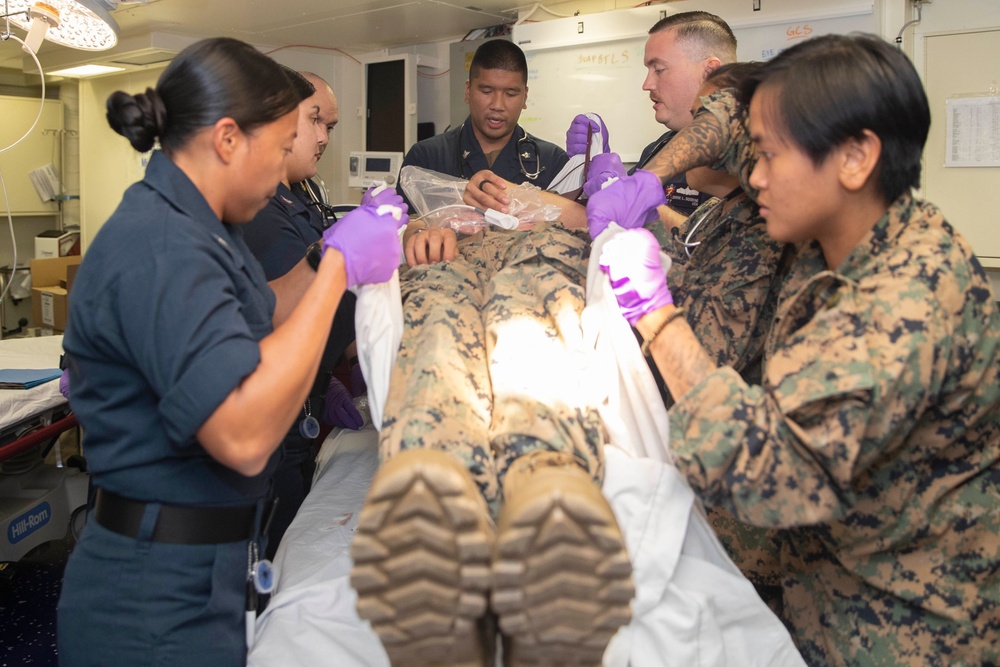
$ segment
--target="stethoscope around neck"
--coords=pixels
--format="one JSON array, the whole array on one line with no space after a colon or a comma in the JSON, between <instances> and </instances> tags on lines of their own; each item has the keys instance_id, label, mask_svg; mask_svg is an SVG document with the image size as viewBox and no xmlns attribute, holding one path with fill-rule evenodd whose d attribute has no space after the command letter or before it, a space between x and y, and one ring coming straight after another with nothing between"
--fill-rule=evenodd
<instances>
[{"instance_id":1,"label":"stethoscope around neck","mask_svg":"<svg viewBox=\"0 0 1000 667\"><path fill-rule=\"evenodd\" d=\"M737 187L722 198L699 208L689 219L688 232L681 244L688 258L690 258L695 249L700 245L701 241L693 241L695 234L707 219L714 218L717 212L724 207L726 203L734 199L743 192L741 188Z\"/></svg>"},{"instance_id":2,"label":"stethoscope around neck","mask_svg":"<svg viewBox=\"0 0 1000 667\"><path fill-rule=\"evenodd\" d=\"M529 180L535 181L546 168L540 164L540 154L538 144L534 138L518 125L515 131L520 130L523 135L515 142L515 149L521 173ZM457 146L457 157L460 175L464 178L468 178L465 174L465 159L467 155L463 150L461 137L464 130L464 122L459 134L459 140ZM526 159L529 163L533 161L536 167L536 171L529 171L525 165Z\"/></svg>"}]
</instances>

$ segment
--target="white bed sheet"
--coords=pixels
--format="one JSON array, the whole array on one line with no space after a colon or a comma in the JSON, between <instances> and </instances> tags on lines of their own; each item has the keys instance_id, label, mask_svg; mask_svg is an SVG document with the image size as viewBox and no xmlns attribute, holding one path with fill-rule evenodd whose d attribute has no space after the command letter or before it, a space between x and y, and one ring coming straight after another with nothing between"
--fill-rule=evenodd
<instances>
[{"instance_id":1,"label":"white bed sheet","mask_svg":"<svg viewBox=\"0 0 1000 667\"><path fill-rule=\"evenodd\" d=\"M285 534L277 551L274 563L277 584L268 606L258 619L255 644L249 654L248 667L336 665L342 667L389 666L389 661L376 635L355 611L356 594L349 584L351 562L349 548L366 491L378 464L376 430L370 425L361 431L340 430L331 434L322 446L315 483Z\"/></svg>"},{"instance_id":2,"label":"white bed sheet","mask_svg":"<svg viewBox=\"0 0 1000 667\"><path fill-rule=\"evenodd\" d=\"M62 350L62 335L52 336L8 339L0 340L0 369L42 369L57 368ZM29 389L19 390L0 390L0 430L4 429L67 402L58 390L58 381L51 381Z\"/></svg>"},{"instance_id":3,"label":"white bed sheet","mask_svg":"<svg viewBox=\"0 0 1000 667\"><path fill-rule=\"evenodd\" d=\"M604 665L642 667L804 666L787 632L726 555L703 516L688 485L669 463L634 457L609 446L604 491L617 514L633 563L637 594L633 604L633 621L616 635L605 654ZM355 610L356 595L349 584L349 548L367 487L377 466L377 432L370 426L359 432L343 431L331 435L321 448L319 476L278 549L275 561L278 585L269 605L257 621L256 641L248 660L249 667L336 665L340 667L382 667L390 664L375 634Z\"/></svg>"}]
</instances>

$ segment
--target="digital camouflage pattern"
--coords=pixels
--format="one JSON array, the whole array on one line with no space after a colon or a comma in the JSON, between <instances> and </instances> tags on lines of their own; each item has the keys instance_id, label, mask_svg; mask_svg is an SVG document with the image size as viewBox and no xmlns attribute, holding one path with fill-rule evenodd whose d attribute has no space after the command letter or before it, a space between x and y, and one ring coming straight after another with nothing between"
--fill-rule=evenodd
<instances>
[{"instance_id":1,"label":"digital camouflage pattern","mask_svg":"<svg viewBox=\"0 0 1000 667\"><path fill-rule=\"evenodd\" d=\"M714 169L739 176L742 189L755 199L758 191L748 182L756 162L755 146L751 143L746 111L736 98L734 89L729 88L719 90L701 99L703 107L695 115L710 114L717 121L720 132L719 139L724 145L724 149L718 152L716 161L709 166Z\"/></svg>"},{"instance_id":2,"label":"digital camouflage pattern","mask_svg":"<svg viewBox=\"0 0 1000 667\"><path fill-rule=\"evenodd\" d=\"M741 190L736 190L724 200L714 199L703 205L673 232L667 232L660 221L648 225L660 241L662 250L673 259L667 281L675 304L686 309L686 318L699 339L718 365L730 365L751 383L759 383L765 337L775 314L780 280L779 263L786 244L775 241L767 235L765 221L759 215L759 207ZM698 225L690 240L700 244L690 250L690 259L684 245L694 224Z\"/></svg>"},{"instance_id":3,"label":"digital camouflage pattern","mask_svg":"<svg viewBox=\"0 0 1000 667\"><path fill-rule=\"evenodd\" d=\"M384 460L403 450L428 447L452 452L466 464L495 516L501 507L503 478L513 459L534 450L568 451L599 484L603 478L603 446L608 439L596 408L597 389L582 380L587 367L580 317L585 305L585 280L591 244L586 230L570 231L555 223L538 225L533 230L508 232L488 229L459 241L457 260L409 268L400 277L405 329L392 375L381 436L380 453Z\"/></svg>"},{"instance_id":4,"label":"digital camouflage pattern","mask_svg":"<svg viewBox=\"0 0 1000 667\"><path fill-rule=\"evenodd\" d=\"M681 470L707 504L724 508L750 524L781 528L785 619L799 648L810 665L995 665L1000 656L1000 322L990 283L967 243L932 205L904 194L835 271L827 270L818 244L801 246L766 344L763 385L751 387L731 368L720 368L685 395L670 412L671 440Z\"/></svg>"}]
</instances>

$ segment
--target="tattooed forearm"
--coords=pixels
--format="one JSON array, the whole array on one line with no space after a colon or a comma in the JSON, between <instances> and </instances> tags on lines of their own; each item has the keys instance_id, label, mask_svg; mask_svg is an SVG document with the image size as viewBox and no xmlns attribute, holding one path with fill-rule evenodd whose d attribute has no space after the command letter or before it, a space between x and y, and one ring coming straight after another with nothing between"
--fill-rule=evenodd
<instances>
[{"instance_id":1,"label":"tattooed forearm","mask_svg":"<svg viewBox=\"0 0 1000 667\"><path fill-rule=\"evenodd\" d=\"M659 176L664 183L693 168L701 166L709 166L715 163L726 148L726 139L724 129L717 118L710 113L702 112L690 124L675 135L653 158L645 168Z\"/></svg>"},{"instance_id":2,"label":"tattooed forearm","mask_svg":"<svg viewBox=\"0 0 1000 667\"><path fill-rule=\"evenodd\" d=\"M716 364L701 344L685 318L679 317L667 325L650 344L650 353L673 397L678 400L717 368ZM673 306L667 306L646 316L636 325L645 339L654 332L673 309Z\"/></svg>"}]
</instances>

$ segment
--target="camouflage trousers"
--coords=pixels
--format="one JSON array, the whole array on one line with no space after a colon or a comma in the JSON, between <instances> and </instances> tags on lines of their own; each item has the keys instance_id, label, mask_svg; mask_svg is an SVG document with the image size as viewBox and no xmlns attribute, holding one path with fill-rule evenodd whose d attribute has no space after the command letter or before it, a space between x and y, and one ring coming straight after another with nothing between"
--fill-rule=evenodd
<instances>
[{"instance_id":1,"label":"camouflage trousers","mask_svg":"<svg viewBox=\"0 0 1000 667\"><path fill-rule=\"evenodd\" d=\"M456 260L413 267L400 276L405 327L391 381L380 438L381 460L407 449L430 448L452 452L467 467L495 516L502 503L502 484L508 467L518 457L536 450L571 452L578 464L600 484L603 477L603 446L608 438L596 408L596 387L586 379L587 359L580 318L585 304L585 280L591 241L585 232L572 232L556 224L542 224L529 231L505 232L486 230L460 241Z\"/></svg>"}]
</instances>

